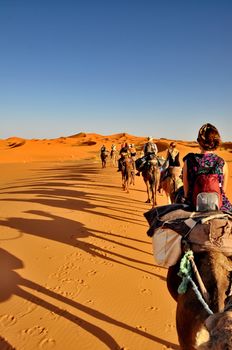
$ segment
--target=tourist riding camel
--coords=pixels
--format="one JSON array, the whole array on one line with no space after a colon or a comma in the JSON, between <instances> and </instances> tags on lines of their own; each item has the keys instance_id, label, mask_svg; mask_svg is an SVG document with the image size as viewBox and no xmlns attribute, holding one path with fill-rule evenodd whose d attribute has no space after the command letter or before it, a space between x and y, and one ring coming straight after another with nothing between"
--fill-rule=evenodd
<instances>
[{"instance_id":1,"label":"tourist riding camel","mask_svg":"<svg viewBox=\"0 0 232 350\"><path fill-rule=\"evenodd\" d=\"M105 145L102 145L101 149L100 150L100 156L102 163L102 168L105 168L106 166L106 160L108 156L108 150L107 150Z\"/></svg>"},{"instance_id":2,"label":"tourist riding camel","mask_svg":"<svg viewBox=\"0 0 232 350\"><path fill-rule=\"evenodd\" d=\"M131 157L134 157L135 159L137 152L134 144L130 144L129 146L129 150Z\"/></svg>"},{"instance_id":3,"label":"tourist riding camel","mask_svg":"<svg viewBox=\"0 0 232 350\"><path fill-rule=\"evenodd\" d=\"M100 150L101 153L108 151L107 150L105 146L106 145L102 145L101 149Z\"/></svg>"},{"instance_id":4,"label":"tourist riding camel","mask_svg":"<svg viewBox=\"0 0 232 350\"><path fill-rule=\"evenodd\" d=\"M118 154L117 148L115 144L112 144L111 147L110 156L111 160L111 164L114 166L117 166L117 162Z\"/></svg>"},{"instance_id":5,"label":"tourist riding camel","mask_svg":"<svg viewBox=\"0 0 232 350\"><path fill-rule=\"evenodd\" d=\"M167 152L166 160L168 163L170 168L171 167L176 167L180 166L179 155L179 151L176 146L176 144L175 142L171 142Z\"/></svg>"},{"instance_id":6,"label":"tourist riding camel","mask_svg":"<svg viewBox=\"0 0 232 350\"><path fill-rule=\"evenodd\" d=\"M199 131L197 140L200 148L200 153L189 153L183 158L184 162L183 172L184 194L186 202L190 204L195 210L196 193L194 193L199 175L207 176L209 180L205 177L205 181L217 181L220 189L218 194L219 198L219 210L232 212L232 206L225 193L229 174L228 173L228 166L224 159L217 155L215 152L221 144L221 138L219 132L216 127L209 123L202 125ZM214 192L218 192L214 184Z\"/></svg>"},{"instance_id":7,"label":"tourist riding camel","mask_svg":"<svg viewBox=\"0 0 232 350\"><path fill-rule=\"evenodd\" d=\"M162 189L164 189L168 197L173 199L173 200L170 201L173 202L175 196L175 194L171 193L167 193L167 189L171 189L172 187L177 190L178 189L183 185L182 181L180 178L181 173L179 157L179 151L176 146L175 142L171 142L169 148L168 148L166 157L165 162L163 167L164 169L161 173L160 183L158 191L162 194ZM170 184L165 183L165 180L169 177L173 177L173 181L175 181L175 182L174 186L170 186Z\"/></svg>"},{"instance_id":8,"label":"tourist riding camel","mask_svg":"<svg viewBox=\"0 0 232 350\"><path fill-rule=\"evenodd\" d=\"M153 137L149 136L147 139L147 141L144 146L143 149L144 156L143 157L145 161L146 162L149 158L152 154L152 156L157 155L158 151L157 145L153 142ZM140 170L139 168L135 176L140 176Z\"/></svg>"},{"instance_id":9,"label":"tourist riding camel","mask_svg":"<svg viewBox=\"0 0 232 350\"><path fill-rule=\"evenodd\" d=\"M165 170L161 173L161 181L165 179L165 177L169 175L169 171L168 171L170 167L180 167L179 155L179 151L176 146L175 142L171 142L169 148L168 148L166 157L164 165Z\"/></svg>"},{"instance_id":10,"label":"tourist riding camel","mask_svg":"<svg viewBox=\"0 0 232 350\"><path fill-rule=\"evenodd\" d=\"M118 161L118 170L116 171L120 172L122 169L122 164L124 160L125 156L124 158L125 155L130 153L129 150L129 145L126 141L124 144L122 144L119 154L120 154L120 157Z\"/></svg>"},{"instance_id":11,"label":"tourist riding camel","mask_svg":"<svg viewBox=\"0 0 232 350\"><path fill-rule=\"evenodd\" d=\"M130 153L123 153L122 159L120 167L122 176L122 184L123 190L129 193L129 186L132 185L130 184L135 185L134 172L134 162L131 156L130 157Z\"/></svg>"},{"instance_id":12,"label":"tourist riding camel","mask_svg":"<svg viewBox=\"0 0 232 350\"><path fill-rule=\"evenodd\" d=\"M117 151L117 148L115 144L112 144L111 147L111 158L113 154L113 153Z\"/></svg>"},{"instance_id":13,"label":"tourist riding camel","mask_svg":"<svg viewBox=\"0 0 232 350\"><path fill-rule=\"evenodd\" d=\"M144 156L151 155L149 154L153 154L157 155L158 151L157 145L153 142L153 137L149 136L147 139L147 144L146 142L143 149L144 155Z\"/></svg>"},{"instance_id":14,"label":"tourist riding camel","mask_svg":"<svg viewBox=\"0 0 232 350\"><path fill-rule=\"evenodd\" d=\"M221 143L220 135L215 126L207 123L200 128L197 139L200 149L200 153L189 153L184 158L183 178L185 199L184 203L162 206L149 211L145 215L150 225L148 232L153 241L153 249L156 262L160 265L168 268L167 279L167 286L171 296L177 301L176 314L176 327L181 350L219 350L232 349L232 339L231 335L232 323L231 301L232 291L232 206L225 194L228 175L227 163L215 153ZM207 336L203 339L203 330Z\"/></svg>"}]
</instances>

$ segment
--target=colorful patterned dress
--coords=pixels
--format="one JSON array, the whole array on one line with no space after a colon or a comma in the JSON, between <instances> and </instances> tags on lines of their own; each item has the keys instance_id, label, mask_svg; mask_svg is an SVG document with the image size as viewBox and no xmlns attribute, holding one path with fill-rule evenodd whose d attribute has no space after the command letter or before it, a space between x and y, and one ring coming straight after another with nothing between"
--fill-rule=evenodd
<instances>
[{"instance_id":1,"label":"colorful patterned dress","mask_svg":"<svg viewBox=\"0 0 232 350\"><path fill-rule=\"evenodd\" d=\"M195 175L200 173L200 169L204 169L204 173L205 172L213 173L218 175L219 183L223 184L224 180L223 169L225 162L222 158L217 155L213 153L197 154L199 153L193 154L195 153L189 153L182 159L187 162L187 174L189 186L189 190L187 199L192 204L192 199L194 183L197 175ZM232 212L232 205L226 196L222 188L222 206L219 210Z\"/></svg>"}]
</instances>

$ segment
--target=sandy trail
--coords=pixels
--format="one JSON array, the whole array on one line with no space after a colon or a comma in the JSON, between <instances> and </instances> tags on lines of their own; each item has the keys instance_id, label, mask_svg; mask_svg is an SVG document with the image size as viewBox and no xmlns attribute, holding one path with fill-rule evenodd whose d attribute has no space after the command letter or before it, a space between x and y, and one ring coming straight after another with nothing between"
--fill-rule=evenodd
<instances>
[{"instance_id":1,"label":"sandy trail","mask_svg":"<svg viewBox=\"0 0 232 350\"><path fill-rule=\"evenodd\" d=\"M1 261L0 318L0 349L32 350L37 349L102 350L106 349L145 350L178 349L175 325L175 303L168 294L166 287L166 269L155 266L151 250L150 238L146 234L148 226L142 214L151 207L143 202L146 198L145 187L141 177L136 179L136 184L129 194L122 192L120 176L112 166L101 170L99 161L66 162L11 164L1 164L1 189L0 193L1 207L0 227L1 237L0 257ZM165 199L159 196L159 204L164 204Z\"/></svg>"}]
</instances>

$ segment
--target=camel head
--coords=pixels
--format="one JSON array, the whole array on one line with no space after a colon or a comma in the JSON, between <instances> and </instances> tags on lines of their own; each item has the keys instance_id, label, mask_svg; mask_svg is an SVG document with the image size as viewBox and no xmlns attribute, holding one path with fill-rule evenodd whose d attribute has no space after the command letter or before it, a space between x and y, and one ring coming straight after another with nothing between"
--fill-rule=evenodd
<instances>
[{"instance_id":1,"label":"camel head","mask_svg":"<svg viewBox=\"0 0 232 350\"><path fill-rule=\"evenodd\" d=\"M201 350L232 350L232 311L225 311L211 315L206 319L205 324L205 328L203 327L197 335L196 349Z\"/></svg>"}]
</instances>

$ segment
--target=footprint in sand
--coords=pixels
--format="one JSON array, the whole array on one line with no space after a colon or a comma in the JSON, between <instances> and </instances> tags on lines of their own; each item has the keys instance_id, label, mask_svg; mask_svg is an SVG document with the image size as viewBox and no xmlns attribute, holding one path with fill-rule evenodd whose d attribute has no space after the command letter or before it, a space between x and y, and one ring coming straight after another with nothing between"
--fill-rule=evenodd
<instances>
[{"instance_id":1,"label":"footprint in sand","mask_svg":"<svg viewBox=\"0 0 232 350\"><path fill-rule=\"evenodd\" d=\"M59 319L61 317L54 312L53 311L49 311L47 315L47 316L49 319L54 321Z\"/></svg>"},{"instance_id":2,"label":"footprint in sand","mask_svg":"<svg viewBox=\"0 0 232 350\"><path fill-rule=\"evenodd\" d=\"M146 332L147 329L145 329L147 328L141 325L137 325L139 326L136 326L136 328L145 332Z\"/></svg>"},{"instance_id":3,"label":"footprint in sand","mask_svg":"<svg viewBox=\"0 0 232 350\"><path fill-rule=\"evenodd\" d=\"M69 262L68 263L63 265L59 267L57 272L49 274L49 278L54 279L54 278L61 282L65 279L68 279L70 275L70 272L76 271L80 269L80 268L73 263Z\"/></svg>"},{"instance_id":4,"label":"footprint in sand","mask_svg":"<svg viewBox=\"0 0 232 350\"><path fill-rule=\"evenodd\" d=\"M149 289L146 288L142 289L141 288L140 293L143 295L151 295L152 293L153 292Z\"/></svg>"},{"instance_id":5,"label":"footprint in sand","mask_svg":"<svg viewBox=\"0 0 232 350\"><path fill-rule=\"evenodd\" d=\"M171 323L170 324L166 324L165 327L165 332L168 332L173 330L174 328L175 330L175 325Z\"/></svg>"},{"instance_id":6,"label":"footprint in sand","mask_svg":"<svg viewBox=\"0 0 232 350\"><path fill-rule=\"evenodd\" d=\"M95 270L91 270L87 272L87 276L92 276L96 274L98 272Z\"/></svg>"},{"instance_id":7,"label":"footprint in sand","mask_svg":"<svg viewBox=\"0 0 232 350\"><path fill-rule=\"evenodd\" d=\"M9 315L5 314L6 315L1 315L0 318L0 324L5 327L8 327L14 325L17 321L17 320L13 315Z\"/></svg>"},{"instance_id":8,"label":"footprint in sand","mask_svg":"<svg viewBox=\"0 0 232 350\"><path fill-rule=\"evenodd\" d=\"M156 311L160 310L159 309L158 307L150 306L145 309L145 310L149 312Z\"/></svg>"},{"instance_id":9,"label":"footprint in sand","mask_svg":"<svg viewBox=\"0 0 232 350\"><path fill-rule=\"evenodd\" d=\"M50 338L46 338L42 340L39 344L39 348L42 349L51 349L56 347L56 341L54 339Z\"/></svg>"},{"instance_id":10,"label":"footprint in sand","mask_svg":"<svg viewBox=\"0 0 232 350\"><path fill-rule=\"evenodd\" d=\"M66 290L62 290L60 286L53 287L49 287L47 284L46 288L51 291L55 293L63 296L69 298L69 297L72 298L74 297L74 293L72 292L70 292ZM81 290L76 290L75 292L76 296L80 291Z\"/></svg>"},{"instance_id":11,"label":"footprint in sand","mask_svg":"<svg viewBox=\"0 0 232 350\"><path fill-rule=\"evenodd\" d=\"M114 265L114 264L108 261L104 260L103 260L98 263L101 264L111 267L115 266Z\"/></svg>"},{"instance_id":12,"label":"footprint in sand","mask_svg":"<svg viewBox=\"0 0 232 350\"><path fill-rule=\"evenodd\" d=\"M64 283L72 283L73 281L73 279L69 278L65 278L61 279L61 282Z\"/></svg>"},{"instance_id":13,"label":"footprint in sand","mask_svg":"<svg viewBox=\"0 0 232 350\"><path fill-rule=\"evenodd\" d=\"M20 318L25 316L31 313L36 309L37 309L38 306L34 304L33 304L29 301L25 300L23 303L22 311L21 312L17 314L18 319L20 319Z\"/></svg>"},{"instance_id":14,"label":"footprint in sand","mask_svg":"<svg viewBox=\"0 0 232 350\"><path fill-rule=\"evenodd\" d=\"M38 326L34 326L34 327L29 328L22 331L23 334L26 334L32 336L38 336L45 335L49 332L48 331L45 327Z\"/></svg>"},{"instance_id":15,"label":"footprint in sand","mask_svg":"<svg viewBox=\"0 0 232 350\"><path fill-rule=\"evenodd\" d=\"M145 279L151 279L151 276L145 275L143 275L142 278Z\"/></svg>"},{"instance_id":16,"label":"footprint in sand","mask_svg":"<svg viewBox=\"0 0 232 350\"><path fill-rule=\"evenodd\" d=\"M88 283L87 285L83 279L78 279L77 282L78 284L84 286L84 287L88 287Z\"/></svg>"}]
</instances>

